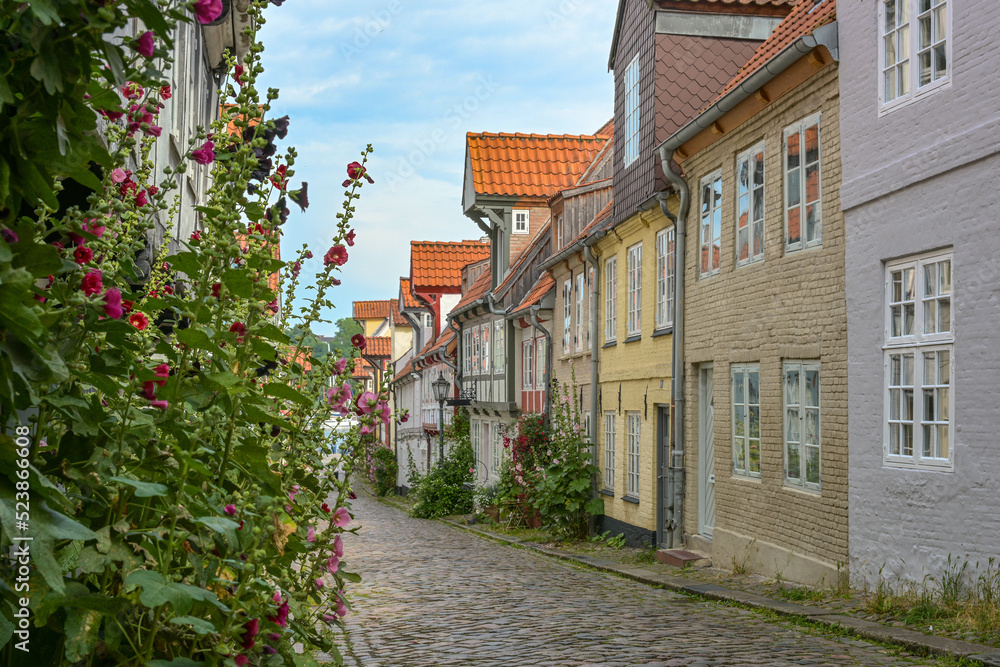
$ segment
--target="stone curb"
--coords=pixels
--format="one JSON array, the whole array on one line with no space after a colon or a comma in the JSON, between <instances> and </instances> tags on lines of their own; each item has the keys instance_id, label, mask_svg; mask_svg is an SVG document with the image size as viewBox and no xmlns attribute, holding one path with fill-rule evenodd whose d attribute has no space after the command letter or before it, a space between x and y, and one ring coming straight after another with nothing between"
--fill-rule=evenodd
<instances>
[{"instance_id":1,"label":"stone curb","mask_svg":"<svg viewBox=\"0 0 1000 667\"><path fill-rule=\"evenodd\" d=\"M783 601L714 584L705 584L675 576L661 574L637 567L620 564L588 556L554 551L541 545L472 527L450 519L439 519L444 523L471 533L481 538L529 550L556 559L573 562L604 572L617 575L645 584L710 599L769 610L781 615L800 618L819 624L848 631L855 636L902 647L914 653L966 659L988 667L1000 667L1000 652L996 648L980 644L920 633L912 630L885 625L820 608ZM383 498L388 503L404 510L409 508Z\"/></svg>"}]
</instances>

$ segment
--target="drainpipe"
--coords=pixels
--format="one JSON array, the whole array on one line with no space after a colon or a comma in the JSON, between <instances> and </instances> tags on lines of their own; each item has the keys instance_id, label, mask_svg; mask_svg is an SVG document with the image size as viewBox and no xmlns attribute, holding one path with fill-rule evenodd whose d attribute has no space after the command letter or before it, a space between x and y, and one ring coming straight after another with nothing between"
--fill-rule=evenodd
<instances>
[{"instance_id":1,"label":"drainpipe","mask_svg":"<svg viewBox=\"0 0 1000 667\"><path fill-rule=\"evenodd\" d=\"M459 363L463 361L461 357L462 351L462 339L460 327L456 328L457 322L450 317L447 319L448 327L455 332L457 344L456 345L456 365L449 364L454 370L455 384L461 394L461 381L465 379L459 369L463 366Z\"/></svg>"},{"instance_id":2,"label":"drainpipe","mask_svg":"<svg viewBox=\"0 0 1000 667\"><path fill-rule=\"evenodd\" d=\"M538 320L537 314L541 307L540 305L533 305L529 307L530 317L530 321L533 327L541 332L546 341L545 380L545 421L548 423L550 419L551 399L551 386L550 388L552 366L551 362L552 352L551 334L545 328L541 326Z\"/></svg>"},{"instance_id":3,"label":"drainpipe","mask_svg":"<svg viewBox=\"0 0 1000 667\"><path fill-rule=\"evenodd\" d=\"M593 299L589 305L590 311L591 362L590 366L591 384L590 396L591 412L590 453L592 462L600 471L600 467L597 457L597 441L598 424L603 422L603 416L598 414L599 406L598 402L599 386L599 347L597 334L598 328L598 319L595 312L600 301L601 272L598 260L594 255L590 246L585 243L583 247L584 256L588 264L592 267L594 272L593 285ZM592 481L592 498L598 498L601 481L601 475L599 471ZM596 532L596 519L591 516L589 530L591 536Z\"/></svg>"},{"instance_id":4,"label":"drainpipe","mask_svg":"<svg viewBox=\"0 0 1000 667\"><path fill-rule=\"evenodd\" d=\"M683 541L683 505L685 478L684 459L684 404L683 315L685 276L686 219L690 202L690 194L686 181L671 167L674 151L662 147L658 149L664 173L679 193L679 207L676 217L669 212L665 195L660 196L661 209L667 217L675 220L676 236L675 267L674 318L672 340L672 382L674 447L670 470L668 488L673 492L673 505L670 514L668 547L680 546Z\"/></svg>"}]
</instances>

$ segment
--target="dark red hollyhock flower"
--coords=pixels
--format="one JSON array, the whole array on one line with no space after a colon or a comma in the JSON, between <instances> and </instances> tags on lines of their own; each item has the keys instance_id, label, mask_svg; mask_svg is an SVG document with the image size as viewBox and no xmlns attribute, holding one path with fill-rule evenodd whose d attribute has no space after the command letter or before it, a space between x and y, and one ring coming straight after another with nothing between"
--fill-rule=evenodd
<instances>
[{"instance_id":1,"label":"dark red hollyhock flower","mask_svg":"<svg viewBox=\"0 0 1000 667\"><path fill-rule=\"evenodd\" d=\"M197 163L202 165L206 165L214 162L216 156L214 151L215 145L213 141L206 141L200 148L193 150L191 155L193 160Z\"/></svg>"},{"instance_id":2,"label":"dark red hollyhock flower","mask_svg":"<svg viewBox=\"0 0 1000 667\"><path fill-rule=\"evenodd\" d=\"M88 263L93 259L93 251L83 245L76 247L73 254L75 262L80 265Z\"/></svg>"},{"instance_id":3,"label":"dark red hollyhock flower","mask_svg":"<svg viewBox=\"0 0 1000 667\"><path fill-rule=\"evenodd\" d=\"M172 96L172 91L170 85L165 85L160 88L160 95L163 100L169 100Z\"/></svg>"},{"instance_id":4,"label":"dark red hollyhock flower","mask_svg":"<svg viewBox=\"0 0 1000 667\"><path fill-rule=\"evenodd\" d=\"M357 498L357 496L355 492L354 491L350 491L348 495L349 499L354 500L358 499Z\"/></svg>"},{"instance_id":5,"label":"dark red hollyhock flower","mask_svg":"<svg viewBox=\"0 0 1000 667\"><path fill-rule=\"evenodd\" d=\"M220 298L221 292L221 283L215 283L212 285L211 292L212 296L216 298Z\"/></svg>"},{"instance_id":6,"label":"dark red hollyhock flower","mask_svg":"<svg viewBox=\"0 0 1000 667\"><path fill-rule=\"evenodd\" d=\"M85 295L92 296L101 292L103 288L102 275L100 271L93 271L86 274L83 278L81 284L81 289Z\"/></svg>"},{"instance_id":7,"label":"dark red hollyhock flower","mask_svg":"<svg viewBox=\"0 0 1000 667\"><path fill-rule=\"evenodd\" d=\"M149 322L148 317L144 313L138 312L134 312L128 319L130 324L140 331L144 330L148 326Z\"/></svg>"},{"instance_id":8,"label":"dark red hollyhock flower","mask_svg":"<svg viewBox=\"0 0 1000 667\"><path fill-rule=\"evenodd\" d=\"M279 426L275 425L273 425L271 430L270 433L271 437L276 437L280 434L281 430Z\"/></svg>"},{"instance_id":9,"label":"dark red hollyhock flower","mask_svg":"<svg viewBox=\"0 0 1000 667\"><path fill-rule=\"evenodd\" d=\"M146 58L150 58L153 56L155 49L155 43L153 33L152 31L146 31L133 41L132 45L138 53Z\"/></svg>"},{"instance_id":10,"label":"dark red hollyhock flower","mask_svg":"<svg viewBox=\"0 0 1000 667\"><path fill-rule=\"evenodd\" d=\"M287 135L289 123L289 116L286 115L273 121L275 134L279 139L284 139Z\"/></svg>"},{"instance_id":11,"label":"dark red hollyhock flower","mask_svg":"<svg viewBox=\"0 0 1000 667\"><path fill-rule=\"evenodd\" d=\"M230 328L230 332L237 334L237 342L242 343L244 339L246 332L246 325L240 322L235 322Z\"/></svg>"},{"instance_id":12,"label":"dark red hollyhock flower","mask_svg":"<svg viewBox=\"0 0 1000 667\"><path fill-rule=\"evenodd\" d=\"M134 306L133 301L129 300L122 300L121 303L122 309L126 312L131 312Z\"/></svg>"},{"instance_id":13,"label":"dark red hollyhock flower","mask_svg":"<svg viewBox=\"0 0 1000 667\"><path fill-rule=\"evenodd\" d=\"M111 121L116 121L120 119L124 116L124 111L118 110L114 110L99 109L97 112Z\"/></svg>"},{"instance_id":14,"label":"dark red hollyhock flower","mask_svg":"<svg viewBox=\"0 0 1000 667\"><path fill-rule=\"evenodd\" d=\"M130 100L135 100L141 98L144 94L144 90L142 86L134 82L128 82L121 87L123 96Z\"/></svg>"},{"instance_id":15,"label":"dark red hollyhock flower","mask_svg":"<svg viewBox=\"0 0 1000 667\"><path fill-rule=\"evenodd\" d=\"M288 196L294 203L298 204L303 212L308 208L309 204L307 191L308 189L308 182L303 182L300 190L289 192Z\"/></svg>"},{"instance_id":16,"label":"dark red hollyhock flower","mask_svg":"<svg viewBox=\"0 0 1000 667\"><path fill-rule=\"evenodd\" d=\"M351 183L352 180L359 180L364 177L369 183L374 183L374 181L367 173L367 168L358 162L352 162L347 167L347 172L349 179L344 181L342 185L344 187L348 187Z\"/></svg>"},{"instance_id":17,"label":"dark red hollyhock flower","mask_svg":"<svg viewBox=\"0 0 1000 667\"><path fill-rule=\"evenodd\" d=\"M242 77L245 71L243 65L237 64L234 69L234 78L238 84L242 87L245 85L245 81L243 81Z\"/></svg>"},{"instance_id":18,"label":"dark red hollyhock flower","mask_svg":"<svg viewBox=\"0 0 1000 667\"><path fill-rule=\"evenodd\" d=\"M271 175L270 179L275 187L280 189L284 189L286 179L285 176L287 169L287 165L279 165L275 171L275 174Z\"/></svg>"},{"instance_id":19,"label":"dark red hollyhock flower","mask_svg":"<svg viewBox=\"0 0 1000 667\"><path fill-rule=\"evenodd\" d=\"M190 239L193 242L199 242L201 239L201 234L200 230L196 230L191 234Z\"/></svg>"},{"instance_id":20,"label":"dark red hollyhock flower","mask_svg":"<svg viewBox=\"0 0 1000 667\"><path fill-rule=\"evenodd\" d=\"M335 286L339 286L342 284L341 280L340 280L336 278L332 278L332 285Z\"/></svg>"},{"instance_id":21,"label":"dark red hollyhock flower","mask_svg":"<svg viewBox=\"0 0 1000 667\"><path fill-rule=\"evenodd\" d=\"M333 245L328 251L324 257L324 264L327 266L333 265L342 266L348 261L348 254L346 248L341 245Z\"/></svg>"},{"instance_id":22,"label":"dark red hollyhock flower","mask_svg":"<svg viewBox=\"0 0 1000 667\"><path fill-rule=\"evenodd\" d=\"M253 619L244 624L244 631L241 644L243 648L249 650L255 645L255 638L259 632L259 619Z\"/></svg>"},{"instance_id":23,"label":"dark red hollyhock flower","mask_svg":"<svg viewBox=\"0 0 1000 667\"><path fill-rule=\"evenodd\" d=\"M355 243L356 233L352 228L346 236L345 235L345 240L348 246L353 247Z\"/></svg>"},{"instance_id":24,"label":"dark red hollyhock flower","mask_svg":"<svg viewBox=\"0 0 1000 667\"><path fill-rule=\"evenodd\" d=\"M351 342L354 347L360 350L364 350L366 347L366 342L365 337L361 334L357 334L351 337Z\"/></svg>"}]
</instances>

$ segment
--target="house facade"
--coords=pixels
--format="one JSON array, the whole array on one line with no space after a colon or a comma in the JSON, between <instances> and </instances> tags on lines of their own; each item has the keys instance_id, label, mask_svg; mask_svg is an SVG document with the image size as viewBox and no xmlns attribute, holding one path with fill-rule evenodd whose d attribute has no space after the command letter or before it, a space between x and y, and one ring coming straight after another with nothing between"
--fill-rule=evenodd
<instances>
[{"instance_id":1,"label":"house facade","mask_svg":"<svg viewBox=\"0 0 1000 667\"><path fill-rule=\"evenodd\" d=\"M847 240L848 375L850 420L849 493L851 579L857 585L880 578L920 582L927 575L938 577L951 560L968 561L972 574L1000 552L1000 516L995 483L1000 474L993 427L1000 422L1000 402L992 398L999 369L996 253L1000 214L1000 149L995 138L1000 121L1000 91L993 85L1000 62L993 35L1000 19L987 3L881 1L872 3L842 3L839 12L842 53L840 111L843 130L843 182L840 201L851 233Z\"/></svg>"}]
</instances>

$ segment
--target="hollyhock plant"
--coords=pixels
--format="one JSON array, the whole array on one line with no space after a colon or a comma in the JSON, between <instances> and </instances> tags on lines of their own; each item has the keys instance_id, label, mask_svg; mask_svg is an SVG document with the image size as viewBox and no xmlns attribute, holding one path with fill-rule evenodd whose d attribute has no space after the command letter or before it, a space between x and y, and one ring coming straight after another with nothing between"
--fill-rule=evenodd
<instances>
[{"instance_id":1,"label":"hollyhock plant","mask_svg":"<svg viewBox=\"0 0 1000 667\"><path fill-rule=\"evenodd\" d=\"M343 558L344 554L343 545L343 541L340 535L336 535L333 545L334 555L339 558Z\"/></svg>"},{"instance_id":2,"label":"hollyhock plant","mask_svg":"<svg viewBox=\"0 0 1000 667\"><path fill-rule=\"evenodd\" d=\"M100 271L91 271L84 276L81 282L81 289L85 295L90 296L100 293L103 288L102 275Z\"/></svg>"},{"instance_id":3,"label":"hollyhock plant","mask_svg":"<svg viewBox=\"0 0 1000 667\"><path fill-rule=\"evenodd\" d=\"M155 47L154 35L152 31L146 31L133 41L133 48L141 55L146 58L150 58L154 55Z\"/></svg>"},{"instance_id":4,"label":"hollyhock plant","mask_svg":"<svg viewBox=\"0 0 1000 667\"><path fill-rule=\"evenodd\" d=\"M146 329L149 323L148 317L144 313L138 312L129 315L128 322L139 331L142 331Z\"/></svg>"},{"instance_id":5,"label":"hollyhock plant","mask_svg":"<svg viewBox=\"0 0 1000 667\"><path fill-rule=\"evenodd\" d=\"M347 363L347 359L342 357L335 362L334 367L334 371L336 375L340 375L344 373Z\"/></svg>"},{"instance_id":6,"label":"hollyhock plant","mask_svg":"<svg viewBox=\"0 0 1000 667\"><path fill-rule=\"evenodd\" d=\"M380 414L381 419L384 424L388 425L391 414L391 411L387 402L380 402L378 405L377 410Z\"/></svg>"},{"instance_id":7,"label":"hollyhock plant","mask_svg":"<svg viewBox=\"0 0 1000 667\"><path fill-rule=\"evenodd\" d=\"M308 526L306 541L313 544L316 540L316 534L314 526Z\"/></svg>"},{"instance_id":8,"label":"hollyhock plant","mask_svg":"<svg viewBox=\"0 0 1000 667\"><path fill-rule=\"evenodd\" d=\"M348 246L353 247L355 243L356 234L355 230L351 229L345 237L345 240Z\"/></svg>"},{"instance_id":9,"label":"hollyhock plant","mask_svg":"<svg viewBox=\"0 0 1000 667\"><path fill-rule=\"evenodd\" d=\"M81 266L90 262L93 258L93 254L92 250L82 245L75 248L73 255L74 261Z\"/></svg>"},{"instance_id":10,"label":"hollyhock plant","mask_svg":"<svg viewBox=\"0 0 1000 667\"><path fill-rule=\"evenodd\" d=\"M343 246L338 244L331 247L324 257L324 264L327 266L333 265L342 266L348 261L348 254L346 248Z\"/></svg>"},{"instance_id":11,"label":"hollyhock plant","mask_svg":"<svg viewBox=\"0 0 1000 667\"><path fill-rule=\"evenodd\" d=\"M303 181L302 186L299 190L289 192L288 197L295 203L299 205L302 212L303 212L309 207L308 194L308 183Z\"/></svg>"},{"instance_id":12,"label":"hollyhock plant","mask_svg":"<svg viewBox=\"0 0 1000 667\"><path fill-rule=\"evenodd\" d=\"M244 340L247 330L245 325L241 322L236 322L232 324L229 330L231 333L235 333L237 337L237 343L242 344Z\"/></svg>"},{"instance_id":13,"label":"hollyhock plant","mask_svg":"<svg viewBox=\"0 0 1000 667\"><path fill-rule=\"evenodd\" d=\"M342 187L348 187L351 183L352 180L359 180L364 177L369 183L374 183L372 177L368 175L366 167L357 161L351 163L347 166L348 180L344 181Z\"/></svg>"},{"instance_id":14,"label":"hollyhock plant","mask_svg":"<svg viewBox=\"0 0 1000 667\"><path fill-rule=\"evenodd\" d=\"M344 527L348 525L351 519L349 512L345 507L338 507L334 513L332 520L335 527Z\"/></svg>"},{"instance_id":15,"label":"hollyhock plant","mask_svg":"<svg viewBox=\"0 0 1000 667\"><path fill-rule=\"evenodd\" d=\"M172 91L170 85L164 85L159 89L161 98L164 100L169 100L172 96Z\"/></svg>"},{"instance_id":16,"label":"hollyhock plant","mask_svg":"<svg viewBox=\"0 0 1000 667\"><path fill-rule=\"evenodd\" d=\"M373 403L377 400L377 396L373 393L369 391L365 391L358 397L357 404L358 410L364 415L371 414L373 407Z\"/></svg>"},{"instance_id":17,"label":"hollyhock plant","mask_svg":"<svg viewBox=\"0 0 1000 667\"><path fill-rule=\"evenodd\" d=\"M340 558L335 554L331 554L328 558L325 566L326 570L332 574L336 574L339 568Z\"/></svg>"},{"instance_id":18,"label":"hollyhock plant","mask_svg":"<svg viewBox=\"0 0 1000 667\"><path fill-rule=\"evenodd\" d=\"M233 518L237 514L237 510L234 504L227 504L224 508L224 512Z\"/></svg>"},{"instance_id":19,"label":"hollyhock plant","mask_svg":"<svg viewBox=\"0 0 1000 667\"><path fill-rule=\"evenodd\" d=\"M210 23L219 18L223 11L223 4L222 0L196 0L193 6L193 10L198 21L203 24Z\"/></svg>"},{"instance_id":20,"label":"hollyhock plant","mask_svg":"<svg viewBox=\"0 0 1000 667\"><path fill-rule=\"evenodd\" d=\"M113 319L120 319L123 314L121 291L117 288L109 288L105 293L103 299L105 303L103 308L106 317Z\"/></svg>"},{"instance_id":21,"label":"hollyhock plant","mask_svg":"<svg viewBox=\"0 0 1000 667\"><path fill-rule=\"evenodd\" d=\"M201 147L192 151L192 159L197 163L203 165L211 164L216 158L214 142L209 140L203 143Z\"/></svg>"},{"instance_id":22,"label":"hollyhock plant","mask_svg":"<svg viewBox=\"0 0 1000 667\"><path fill-rule=\"evenodd\" d=\"M249 650L255 645L255 638L259 632L259 620L255 618L244 624L244 631L241 644L244 649Z\"/></svg>"},{"instance_id":23,"label":"hollyhock plant","mask_svg":"<svg viewBox=\"0 0 1000 667\"><path fill-rule=\"evenodd\" d=\"M364 350L367 344L365 337L361 334L356 334L351 337L352 346L360 350Z\"/></svg>"},{"instance_id":24,"label":"hollyhock plant","mask_svg":"<svg viewBox=\"0 0 1000 667\"><path fill-rule=\"evenodd\" d=\"M234 68L234 78L238 85L242 87L247 83L243 80L244 68L241 64L236 64Z\"/></svg>"},{"instance_id":25,"label":"hollyhock plant","mask_svg":"<svg viewBox=\"0 0 1000 667\"><path fill-rule=\"evenodd\" d=\"M119 184L126 180L127 176L126 172L120 168L116 168L111 172L110 177L112 183Z\"/></svg>"}]
</instances>

